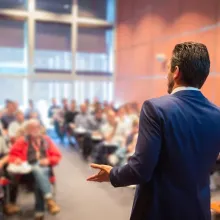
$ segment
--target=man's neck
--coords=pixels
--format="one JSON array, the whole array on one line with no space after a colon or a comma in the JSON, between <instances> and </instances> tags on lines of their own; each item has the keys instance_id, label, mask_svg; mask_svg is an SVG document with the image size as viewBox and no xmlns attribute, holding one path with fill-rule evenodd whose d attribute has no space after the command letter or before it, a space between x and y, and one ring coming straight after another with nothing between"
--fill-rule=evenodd
<instances>
[{"instance_id":1,"label":"man's neck","mask_svg":"<svg viewBox=\"0 0 220 220\"><path fill-rule=\"evenodd\" d=\"M177 86L179 87L175 87L172 91L171 94L173 94L179 91L186 90L190 90L199 91L199 89L195 87L185 86Z\"/></svg>"}]
</instances>

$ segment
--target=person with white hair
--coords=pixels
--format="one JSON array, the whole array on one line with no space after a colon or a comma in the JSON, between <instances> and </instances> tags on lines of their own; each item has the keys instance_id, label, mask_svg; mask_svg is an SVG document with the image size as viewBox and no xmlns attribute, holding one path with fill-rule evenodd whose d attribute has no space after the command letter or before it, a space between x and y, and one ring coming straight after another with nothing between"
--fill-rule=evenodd
<instances>
[{"instance_id":1,"label":"person with white hair","mask_svg":"<svg viewBox=\"0 0 220 220\"><path fill-rule=\"evenodd\" d=\"M60 152L49 137L43 134L42 133L42 129L40 123L37 119L29 119L25 124L24 128L25 136L18 139L12 147L9 156L9 163L20 165L25 162L31 165L32 169L32 173L34 178L35 188L35 195L36 205L35 209L36 213L35 219L40 220L44 218L45 204L46 203L48 210L52 215L57 214L60 210L59 206L55 202L52 197L51 186L49 180L50 175L51 167L58 164L61 158Z\"/></svg>"}]
</instances>

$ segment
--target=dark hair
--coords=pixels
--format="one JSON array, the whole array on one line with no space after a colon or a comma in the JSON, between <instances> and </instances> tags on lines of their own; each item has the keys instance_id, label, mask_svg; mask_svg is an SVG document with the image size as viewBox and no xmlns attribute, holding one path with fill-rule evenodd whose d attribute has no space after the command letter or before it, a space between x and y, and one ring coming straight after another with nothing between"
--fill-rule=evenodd
<instances>
[{"instance_id":1,"label":"dark hair","mask_svg":"<svg viewBox=\"0 0 220 220\"><path fill-rule=\"evenodd\" d=\"M209 54L207 48L204 44L192 42L185 42L176 45L173 51L171 61L171 72L175 72L175 67L178 66L181 73L181 82L189 86L200 88L202 87L206 79L209 74L210 68L210 63Z\"/></svg>"}]
</instances>

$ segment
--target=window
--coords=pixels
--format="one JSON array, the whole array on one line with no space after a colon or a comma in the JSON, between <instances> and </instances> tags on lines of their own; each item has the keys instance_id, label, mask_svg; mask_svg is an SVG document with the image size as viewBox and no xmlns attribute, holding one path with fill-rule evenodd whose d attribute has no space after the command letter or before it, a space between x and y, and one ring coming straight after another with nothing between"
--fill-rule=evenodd
<instances>
[{"instance_id":1,"label":"window","mask_svg":"<svg viewBox=\"0 0 220 220\"><path fill-rule=\"evenodd\" d=\"M113 83L110 81L93 81L85 80L87 81L81 80L74 81L74 98L78 104L84 103L85 99L90 99L88 100L93 101L96 96L101 102L106 101L112 101L113 99Z\"/></svg>"},{"instance_id":2,"label":"window","mask_svg":"<svg viewBox=\"0 0 220 220\"><path fill-rule=\"evenodd\" d=\"M112 32L111 31L101 28L79 28L78 39L78 44L76 60L76 66L77 72L78 74L93 75L111 74L112 72L112 68L110 68L111 56L109 52L112 47L111 48L112 42L112 37L108 33Z\"/></svg>"},{"instance_id":3,"label":"window","mask_svg":"<svg viewBox=\"0 0 220 220\"><path fill-rule=\"evenodd\" d=\"M82 17L88 17L93 18L106 19L107 17L107 1L109 0L78 0L79 12L79 16Z\"/></svg>"},{"instance_id":4,"label":"window","mask_svg":"<svg viewBox=\"0 0 220 220\"><path fill-rule=\"evenodd\" d=\"M1 78L0 83L1 90L2 92L0 94L0 105L3 106L6 99L9 99L17 101L20 105L24 105L24 89L23 87L25 86L24 79L17 79L8 77L6 78Z\"/></svg>"},{"instance_id":5,"label":"window","mask_svg":"<svg viewBox=\"0 0 220 220\"><path fill-rule=\"evenodd\" d=\"M71 33L70 25L65 24L49 23L38 22L36 25L36 37L35 60L35 68L36 72L50 72L54 73L59 72L70 73L72 69L72 65L71 42Z\"/></svg>"},{"instance_id":6,"label":"window","mask_svg":"<svg viewBox=\"0 0 220 220\"><path fill-rule=\"evenodd\" d=\"M26 8L26 0L0 0L0 8L9 8L22 9Z\"/></svg>"},{"instance_id":7,"label":"window","mask_svg":"<svg viewBox=\"0 0 220 220\"><path fill-rule=\"evenodd\" d=\"M72 5L72 0L36 0L36 7L38 10L42 10L57 13L71 13Z\"/></svg>"},{"instance_id":8,"label":"window","mask_svg":"<svg viewBox=\"0 0 220 220\"><path fill-rule=\"evenodd\" d=\"M22 21L6 20L0 20L0 69L0 73L7 74L23 74L27 72L27 44L24 39L25 39L26 23Z\"/></svg>"}]
</instances>

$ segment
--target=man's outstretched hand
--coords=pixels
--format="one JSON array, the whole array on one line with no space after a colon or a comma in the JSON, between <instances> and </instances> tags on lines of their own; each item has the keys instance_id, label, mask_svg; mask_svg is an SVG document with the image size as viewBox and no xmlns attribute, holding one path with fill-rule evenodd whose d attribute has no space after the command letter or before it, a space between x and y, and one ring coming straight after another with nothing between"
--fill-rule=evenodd
<instances>
[{"instance_id":1,"label":"man's outstretched hand","mask_svg":"<svg viewBox=\"0 0 220 220\"><path fill-rule=\"evenodd\" d=\"M110 180L109 175L110 177L110 171L111 171L113 167L105 165L91 164L91 167L95 169L99 169L100 171L96 174L88 178L87 181L102 182L109 182Z\"/></svg>"}]
</instances>

